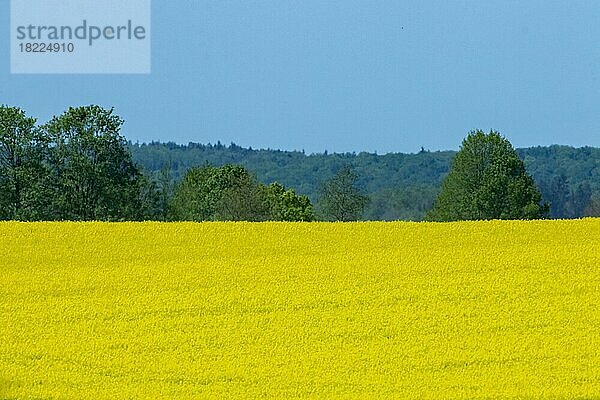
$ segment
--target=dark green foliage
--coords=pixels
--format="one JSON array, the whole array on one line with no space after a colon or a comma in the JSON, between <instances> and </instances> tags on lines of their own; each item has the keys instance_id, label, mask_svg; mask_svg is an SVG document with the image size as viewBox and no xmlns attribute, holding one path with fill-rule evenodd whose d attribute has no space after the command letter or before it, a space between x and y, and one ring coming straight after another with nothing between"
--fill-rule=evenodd
<instances>
[{"instance_id":1,"label":"dark green foliage","mask_svg":"<svg viewBox=\"0 0 600 400\"><path fill-rule=\"evenodd\" d=\"M217 204L216 211L216 219L224 221L265 221L270 219L270 211L269 204L267 200L265 187L257 182L254 176L247 172L238 178L230 185L223 190L221 197ZM236 166L244 171L243 167Z\"/></svg>"},{"instance_id":2,"label":"dark green foliage","mask_svg":"<svg viewBox=\"0 0 600 400\"><path fill-rule=\"evenodd\" d=\"M254 177L243 167L235 165L226 165L221 167L205 166L190 169L176 188L171 207L171 219L176 220L199 221L224 220L245 220L258 221L267 219L268 209L263 200Z\"/></svg>"},{"instance_id":3,"label":"dark green foliage","mask_svg":"<svg viewBox=\"0 0 600 400\"><path fill-rule=\"evenodd\" d=\"M527 169L534 177L542 194L542 199L550 205L550 217L555 218L577 218L583 216L583 212L582 203L590 202L587 197L600 192L600 149L589 147L577 148L556 145L547 147L536 147L518 150L519 155L524 159Z\"/></svg>"},{"instance_id":4,"label":"dark green foliage","mask_svg":"<svg viewBox=\"0 0 600 400\"><path fill-rule=\"evenodd\" d=\"M256 150L246 149L233 144L229 146L191 143L187 145L179 145L172 143L130 144L134 160L150 171L157 171L165 165L172 165L174 180L180 180L188 169L198 165L209 164L219 166L231 163L242 165L255 174L260 183L279 182L287 187L293 187L298 194L306 195L313 203L318 197L322 184L333 177L337 171L345 165L351 162L359 176L358 185L365 188L368 193L381 200L377 203L369 203L365 210L365 216L377 219L379 215L385 215L385 219L394 220L408 218L421 220L425 213L420 209L421 199L415 199L408 204L415 204L413 209L401 210L393 204L399 204L392 198L385 198L392 188L403 190L408 187L428 186L437 190L449 168L450 161L455 153L450 151L440 152L424 152L417 154L394 154L378 155L369 153L321 154L308 155L300 151Z\"/></svg>"},{"instance_id":5,"label":"dark green foliage","mask_svg":"<svg viewBox=\"0 0 600 400\"><path fill-rule=\"evenodd\" d=\"M418 221L422 220L426 212L432 209L439 190L436 185L416 185L399 188L389 188L378 191L370 195L371 200L365 212L364 218L367 220L379 220L390 221L399 220Z\"/></svg>"},{"instance_id":6,"label":"dark green foliage","mask_svg":"<svg viewBox=\"0 0 600 400\"><path fill-rule=\"evenodd\" d=\"M584 216L591 217L600 217L600 193L598 193L589 200L589 202L584 211Z\"/></svg>"},{"instance_id":7,"label":"dark green foliage","mask_svg":"<svg viewBox=\"0 0 600 400\"><path fill-rule=\"evenodd\" d=\"M41 128L51 143L49 155L50 173L53 191L52 204L56 219L65 220L135 220L145 217L141 214L140 191L142 185L140 172L131 160L131 156L126 147L126 142L120 131L123 121L110 110L105 110L97 106L71 108L59 117L55 117Z\"/></svg>"},{"instance_id":8,"label":"dark green foliage","mask_svg":"<svg viewBox=\"0 0 600 400\"><path fill-rule=\"evenodd\" d=\"M23 220L129 220L142 219L146 217L143 199L149 196L149 186L133 163L124 138L119 133L123 121L109 110L94 106L73 108L40 127L35 126L35 119L26 117L21 109L2 106L0 110L0 218Z\"/></svg>"},{"instance_id":9,"label":"dark green foliage","mask_svg":"<svg viewBox=\"0 0 600 400\"><path fill-rule=\"evenodd\" d=\"M391 154L379 155L367 153L325 154L308 155L303 152L290 152L275 150L253 150L234 145L229 146L196 144L182 145L171 143L131 144L135 161L143 165L150 171L157 171L165 165L172 165L174 179L179 180L188 168L205 163L218 166L230 163L240 164L254 172L261 183L279 182L314 200L318 198L320 186L345 164L352 163L360 177L358 182L373 199L365 208L365 218L390 220L405 219L420 220L424 218L423 203L431 203L431 190L436 195L456 153L451 151L439 152L422 151L417 154ZM566 175L571 191L576 192L579 185L588 184L593 193L600 193L600 149L588 147L576 149L569 146L548 146L516 150L529 172L533 176L541 191L544 201L560 207L559 202L544 189L554 176ZM582 216L581 212L572 217Z\"/></svg>"},{"instance_id":10,"label":"dark green foliage","mask_svg":"<svg viewBox=\"0 0 600 400\"><path fill-rule=\"evenodd\" d=\"M554 176L549 185L549 190L545 190L547 198L551 199L550 203L551 207L551 217L555 218L568 217L571 213L571 189L565 176L561 174L561 175Z\"/></svg>"},{"instance_id":11,"label":"dark green foliage","mask_svg":"<svg viewBox=\"0 0 600 400\"><path fill-rule=\"evenodd\" d=\"M249 181L240 180L240 185L223 189L218 201L210 199L213 219L288 220L309 220L314 218L309 198L316 199L323 184L345 165L352 164L359 177L355 184L364 188L372 200L365 208L363 218L377 220L422 220L434 202L455 152L430 152L423 149L417 154L393 154L379 155L367 153L323 154L306 155L303 151L253 150L234 145L203 145L191 143L187 146L157 143L128 146L139 166L135 165L124 148L125 142L119 132L122 121L111 112L95 106L72 109L43 127L36 127L35 121L18 108L2 106L0 110L0 219L36 220L85 219L119 220L128 219L170 220L174 218L172 207L174 187L191 167L206 164L218 166L237 164L256 174ZM577 218L594 211L594 200L600 196L600 149L587 147L577 149L566 146L551 146L516 150L540 188L543 200L551 205L551 218ZM479 203L494 203L503 193L490 191L488 197L480 196ZM294 189L282 189L276 185L264 186L270 182L279 182Z\"/></svg>"},{"instance_id":12,"label":"dark green foliage","mask_svg":"<svg viewBox=\"0 0 600 400\"><path fill-rule=\"evenodd\" d=\"M286 190L284 186L278 183L273 183L265 188L269 206L270 219L277 221L304 221L308 222L314 220L313 208L308 197L304 195L297 195L293 189Z\"/></svg>"},{"instance_id":13,"label":"dark green foliage","mask_svg":"<svg viewBox=\"0 0 600 400\"><path fill-rule=\"evenodd\" d=\"M166 219L165 215L161 212L160 197L159 189L157 183L151 179L148 175L143 174L140 178L139 199L141 219L146 220L161 221L165 221Z\"/></svg>"},{"instance_id":14,"label":"dark green foliage","mask_svg":"<svg viewBox=\"0 0 600 400\"><path fill-rule=\"evenodd\" d=\"M163 166L161 170L144 173L133 162L124 138L120 133L123 121L111 111L95 106L73 108L40 127L20 109L2 106L0 110L0 219L35 220L104 220L108 221L129 220L236 220L259 221L269 220L306 221L314 219L310 202L306 196L302 196L277 184L266 186L257 182L256 178L242 166L229 164L219 167L207 166L190 170L176 188L170 163ZM220 150L226 148L219 144L215 148Z\"/></svg>"},{"instance_id":15,"label":"dark green foliage","mask_svg":"<svg viewBox=\"0 0 600 400\"><path fill-rule=\"evenodd\" d=\"M224 190L229 187L227 183L222 178L224 174L220 172L220 169L209 165L190 169L176 187L172 202L170 209L170 218L174 220L193 221L207 221L216 220L217 204L221 199Z\"/></svg>"},{"instance_id":16,"label":"dark green foliage","mask_svg":"<svg viewBox=\"0 0 600 400\"><path fill-rule=\"evenodd\" d=\"M18 219L22 211L24 197L28 184L27 177L31 162L31 149L34 141L35 119L27 117L24 111L13 107L0 106L0 219Z\"/></svg>"},{"instance_id":17,"label":"dark green foliage","mask_svg":"<svg viewBox=\"0 0 600 400\"><path fill-rule=\"evenodd\" d=\"M157 219L165 221L168 220L169 215L169 211L174 194L175 188L175 183L172 175L172 171L170 165L161 169L155 181L157 197L157 201L155 209L156 211L154 215L158 215Z\"/></svg>"},{"instance_id":18,"label":"dark green foliage","mask_svg":"<svg viewBox=\"0 0 600 400\"><path fill-rule=\"evenodd\" d=\"M355 221L360 219L366 206L369 202L369 197L357 185L358 175L354 169L350 166L343 166L335 176L323 184L318 204L319 213L322 219L329 221Z\"/></svg>"},{"instance_id":19,"label":"dark green foliage","mask_svg":"<svg viewBox=\"0 0 600 400\"><path fill-rule=\"evenodd\" d=\"M311 203L306 196L297 196L293 190L286 190L282 185L274 184L268 186L258 183L253 175L242 166L234 165L226 165L221 167L205 166L190 169L176 188L171 207L171 219L176 220L204 221L219 220L242 221L264 221L269 220L292 221L307 221L313 219Z\"/></svg>"},{"instance_id":20,"label":"dark green foliage","mask_svg":"<svg viewBox=\"0 0 600 400\"><path fill-rule=\"evenodd\" d=\"M439 221L506 219L534 219L544 217L548 208L541 204L541 196L531 176L526 172L524 164L508 140L504 139L499 133L492 131L488 134L478 130L469 133L452 163L451 169L444 181L434 207L427 215L428 220Z\"/></svg>"},{"instance_id":21,"label":"dark green foliage","mask_svg":"<svg viewBox=\"0 0 600 400\"><path fill-rule=\"evenodd\" d=\"M44 159L46 154L47 144L45 139L35 125L36 119L27 117L24 111L15 107L0 106L0 219L7 220L36 220L48 217L48 212L47 171Z\"/></svg>"},{"instance_id":22,"label":"dark green foliage","mask_svg":"<svg viewBox=\"0 0 600 400\"><path fill-rule=\"evenodd\" d=\"M174 183L172 179L168 168L165 168L157 174L153 174L143 173L140 180L140 199L141 205L140 214L144 220L161 221L169 221L169 212L174 190Z\"/></svg>"},{"instance_id":23,"label":"dark green foliage","mask_svg":"<svg viewBox=\"0 0 600 400\"><path fill-rule=\"evenodd\" d=\"M575 187L569 183L568 179L564 174L560 174L553 177L549 183L544 181L540 181L540 188L543 198L550 204L550 218L577 218L583 216L586 207L590 201L593 193L591 186L588 182L580 183Z\"/></svg>"},{"instance_id":24,"label":"dark green foliage","mask_svg":"<svg viewBox=\"0 0 600 400\"><path fill-rule=\"evenodd\" d=\"M584 183L578 185L571 197L572 208L572 212L571 216L574 218L584 215L586 207L590 204L592 197L593 193L591 187L588 183Z\"/></svg>"}]
</instances>

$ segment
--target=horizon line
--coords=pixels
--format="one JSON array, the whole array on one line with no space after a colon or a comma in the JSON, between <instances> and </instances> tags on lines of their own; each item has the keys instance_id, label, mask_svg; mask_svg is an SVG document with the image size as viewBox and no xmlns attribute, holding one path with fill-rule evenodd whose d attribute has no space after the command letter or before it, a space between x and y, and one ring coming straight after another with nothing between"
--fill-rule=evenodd
<instances>
[{"instance_id":1,"label":"horizon line","mask_svg":"<svg viewBox=\"0 0 600 400\"><path fill-rule=\"evenodd\" d=\"M193 145L205 147L217 147L221 146L227 149L238 148L249 151L271 151L289 153L299 153L307 156L316 155L352 155L356 156L365 153L371 155L381 156L398 154L409 155L416 155L424 153L437 153L458 152L458 149L433 150L422 147L418 152L408 152L394 151L382 153L365 150L358 150L342 152L332 151L325 149L321 152L306 152L304 149L300 150L279 149L275 148L254 148L251 146L246 147L238 144L232 141L230 144L224 144L219 140L215 143L205 143L189 141L188 143L181 143L171 140L167 141L153 140L148 142L144 141L133 141L126 138L128 145L140 146L144 145L148 146L153 145L174 145L180 147L189 147ZM554 143L549 145L537 145L525 147L514 147L515 150L526 150L538 148L548 148L557 147L568 148L576 150L591 148L592 149L600 149L599 147L588 145L578 147L571 145Z\"/></svg>"}]
</instances>

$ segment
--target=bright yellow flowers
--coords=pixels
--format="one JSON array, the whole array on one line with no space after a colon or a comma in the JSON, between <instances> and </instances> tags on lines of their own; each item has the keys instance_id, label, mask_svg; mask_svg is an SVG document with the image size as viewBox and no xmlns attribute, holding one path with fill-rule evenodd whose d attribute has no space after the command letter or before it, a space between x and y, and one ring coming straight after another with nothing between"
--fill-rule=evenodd
<instances>
[{"instance_id":1,"label":"bright yellow flowers","mask_svg":"<svg viewBox=\"0 0 600 400\"><path fill-rule=\"evenodd\" d=\"M600 397L600 219L570 221L425 223L120 223L0 223L0 398L107 399L148 398L397 398L416 399L509 398L564 399Z\"/></svg>"}]
</instances>

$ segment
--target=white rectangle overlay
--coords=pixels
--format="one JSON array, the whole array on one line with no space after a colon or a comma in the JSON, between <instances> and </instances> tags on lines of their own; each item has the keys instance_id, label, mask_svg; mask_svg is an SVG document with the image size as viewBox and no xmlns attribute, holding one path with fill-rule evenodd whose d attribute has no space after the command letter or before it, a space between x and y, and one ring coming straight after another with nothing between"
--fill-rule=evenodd
<instances>
[{"instance_id":1,"label":"white rectangle overlay","mask_svg":"<svg viewBox=\"0 0 600 400\"><path fill-rule=\"evenodd\" d=\"M151 0L11 0L11 73L16 74L147 74L151 72Z\"/></svg>"}]
</instances>

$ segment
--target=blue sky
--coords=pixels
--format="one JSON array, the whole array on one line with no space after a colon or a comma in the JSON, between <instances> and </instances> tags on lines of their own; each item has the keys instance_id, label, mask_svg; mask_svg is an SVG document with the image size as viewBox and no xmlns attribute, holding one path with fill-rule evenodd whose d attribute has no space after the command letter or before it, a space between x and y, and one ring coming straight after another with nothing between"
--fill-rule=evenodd
<instances>
[{"instance_id":1,"label":"blue sky","mask_svg":"<svg viewBox=\"0 0 600 400\"><path fill-rule=\"evenodd\" d=\"M470 129L497 129L518 147L557 144L600 146L600 1L402 1L398 0L210 1L198 0L154 1L152 7L152 75L10 75L9 28L0 43L0 103L17 106L43 121L71 106L93 104L112 107L127 121L122 134L132 141L221 142L261 148L276 148L312 152L337 151L417 152L421 146L432 150L455 149ZM0 0L0 25L10 27L9 0Z\"/></svg>"}]
</instances>

